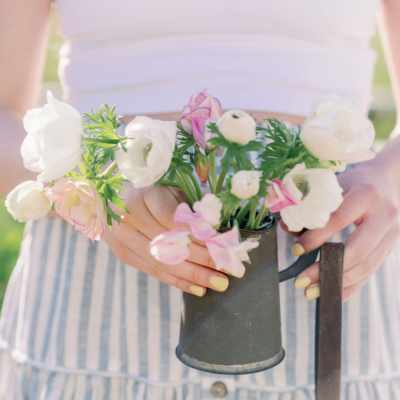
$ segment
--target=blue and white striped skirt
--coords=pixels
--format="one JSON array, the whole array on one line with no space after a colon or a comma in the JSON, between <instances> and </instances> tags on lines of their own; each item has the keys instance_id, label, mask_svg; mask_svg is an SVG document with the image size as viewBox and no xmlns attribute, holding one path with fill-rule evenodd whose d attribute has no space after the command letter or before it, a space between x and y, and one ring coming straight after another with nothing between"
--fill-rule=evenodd
<instances>
[{"instance_id":1,"label":"blue and white striped skirt","mask_svg":"<svg viewBox=\"0 0 400 400\"><path fill-rule=\"evenodd\" d=\"M90 242L59 219L45 219L27 226L20 256L9 283L0 319L0 400L17 400L206 400L218 397L230 400L312 400L314 396L314 332L315 304L305 301L302 291L295 291L292 281L281 285L282 321L283 340L288 357L274 370L243 376L221 376L204 373L185 367L175 358L174 351L178 340L181 300L179 291L165 285L130 266L123 265L113 256L104 243ZM343 352L343 400L400 400L400 340L399 299L400 251L394 251L385 264L359 293L344 305ZM280 263L289 264L287 236L280 232Z\"/></svg>"}]
</instances>

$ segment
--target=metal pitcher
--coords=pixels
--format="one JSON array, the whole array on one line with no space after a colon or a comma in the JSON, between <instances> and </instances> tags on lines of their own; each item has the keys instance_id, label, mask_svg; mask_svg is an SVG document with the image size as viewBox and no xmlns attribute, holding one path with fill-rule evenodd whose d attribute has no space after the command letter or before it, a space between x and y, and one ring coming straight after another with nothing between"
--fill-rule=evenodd
<instances>
[{"instance_id":1,"label":"metal pitcher","mask_svg":"<svg viewBox=\"0 0 400 400\"><path fill-rule=\"evenodd\" d=\"M260 236L260 246L249 253L251 261L243 278L239 279L231 278L230 286L224 294L210 291L202 298L183 293L183 305L179 343L176 349L176 355L185 365L201 370L221 374L244 374L253 373L274 367L283 360L285 353L282 347L279 282L292 278L316 261L318 250L302 256L284 271L278 272L277 237L277 225L274 220L268 227L261 231L241 231L242 238Z\"/></svg>"}]
</instances>

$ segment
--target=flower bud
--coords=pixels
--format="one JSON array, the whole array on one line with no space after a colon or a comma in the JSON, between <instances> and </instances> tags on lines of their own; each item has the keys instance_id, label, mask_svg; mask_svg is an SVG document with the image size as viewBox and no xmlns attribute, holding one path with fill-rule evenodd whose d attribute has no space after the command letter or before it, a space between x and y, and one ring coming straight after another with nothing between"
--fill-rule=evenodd
<instances>
[{"instance_id":1,"label":"flower bud","mask_svg":"<svg viewBox=\"0 0 400 400\"><path fill-rule=\"evenodd\" d=\"M247 171L243 170L238 172L233 176L232 180L232 184L231 193L240 199L248 199L254 196L258 193L260 185L260 180L262 173L259 171Z\"/></svg>"},{"instance_id":2,"label":"flower bud","mask_svg":"<svg viewBox=\"0 0 400 400\"><path fill-rule=\"evenodd\" d=\"M232 111L225 112L219 120L218 119L217 125L222 135L228 140L232 142L244 145L256 138L256 123L253 117L247 113L241 110L230 110Z\"/></svg>"}]
</instances>

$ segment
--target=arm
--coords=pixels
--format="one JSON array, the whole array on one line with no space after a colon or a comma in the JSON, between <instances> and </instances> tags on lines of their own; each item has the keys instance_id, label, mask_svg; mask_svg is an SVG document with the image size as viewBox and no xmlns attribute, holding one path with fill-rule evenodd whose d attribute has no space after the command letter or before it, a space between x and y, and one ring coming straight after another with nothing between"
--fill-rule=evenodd
<instances>
[{"instance_id":1,"label":"arm","mask_svg":"<svg viewBox=\"0 0 400 400\"><path fill-rule=\"evenodd\" d=\"M382 0L380 19L380 29L385 51L386 59L391 79L397 114L397 123L392 135L392 140L389 141L378 157L380 161L385 165L388 170L394 177L396 185L400 185L400 131L399 121L400 109L400 27L399 23L400 19L400 0Z\"/></svg>"},{"instance_id":2,"label":"arm","mask_svg":"<svg viewBox=\"0 0 400 400\"><path fill-rule=\"evenodd\" d=\"M34 106L39 93L48 35L50 0L37 0L33 1L17 0L1 0L0 5L0 62L1 70L0 101L0 149L1 153L0 162L0 170L5 171L0 182L0 195L3 195L20 181L30 176L28 172L24 170L19 152L21 143L25 135L20 120L26 110Z\"/></svg>"},{"instance_id":3,"label":"arm","mask_svg":"<svg viewBox=\"0 0 400 400\"><path fill-rule=\"evenodd\" d=\"M346 246L344 262L343 295L345 300L357 291L373 274L383 263L385 259L396 245L400 236L400 135L399 123L392 138L378 155L371 161L358 164L355 168L345 172L340 177L340 181L345 193L342 205L332 216L327 226L321 229L309 231L298 237L297 246L293 248L297 254L310 251L320 246L336 233L353 224L356 228L346 241ZM381 15L381 28L385 43L386 56L390 71L392 84L398 116L400 112L400 27L400 0L382 0ZM306 297L313 299L319 296L319 266L317 262L297 278L295 286L305 290Z\"/></svg>"}]
</instances>

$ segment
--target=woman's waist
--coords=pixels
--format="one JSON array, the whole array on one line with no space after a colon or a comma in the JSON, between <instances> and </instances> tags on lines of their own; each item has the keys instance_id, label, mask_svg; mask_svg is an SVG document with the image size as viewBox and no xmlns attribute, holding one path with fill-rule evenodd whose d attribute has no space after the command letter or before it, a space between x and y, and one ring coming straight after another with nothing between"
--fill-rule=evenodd
<instances>
[{"instance_id":1,"label":"woman's waist","mask_svg":"<svg viewBox=\"0 0 400 400\"><path fill-rule=\"evenodd\" d=\"M258 122L262 122L266 119L274 118L291 124L302 124L306 118L304 116L287 113L283 113L271 111L250 110L248 109L243 111L245 111L252 115L254 119ZM156 119L168 121L178 121L181 117L182 111L175 111L173 112L144 112L139 114L143 115ZM133 120L138 114L136 113L127 113L122 116L121 121L126 124Z\"/></svg>"},{"instance_id":2,"label":"woman's waist","mask_svg":"<svg viewBox=\"0 0 400 400\"><path fill-rule=\"evenodd\" d=\"M308 115L322 99L333 94L345 97L360 104L365 110L370 99L370 87L372 78L374 55L370 49L318 45L313 43L274 36L241 35L227 38L219 36L199 36L184 38L161 38L119 43L107 43L100 45L73 43L69 51L63 51L60 67L62 81L71 101L83 111L88 111L104 103L115 104L121 113L165 112L179 110L191 94L206 88L213 95L219 98L226 109L234 108L262 110L299 115Z\"/></svg>"}]
</instances>

